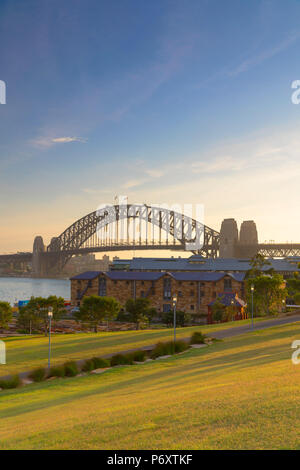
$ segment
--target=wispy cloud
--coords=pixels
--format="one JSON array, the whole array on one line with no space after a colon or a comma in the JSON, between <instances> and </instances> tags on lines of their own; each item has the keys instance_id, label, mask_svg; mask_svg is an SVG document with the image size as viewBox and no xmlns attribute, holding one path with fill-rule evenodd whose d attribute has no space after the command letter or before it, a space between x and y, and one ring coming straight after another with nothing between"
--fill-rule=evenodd
<instances>
[{"instance_id":1,"label":"wispy cloud","mask_svg":"<svg viewBox=\"0 0 300 470\"><path fill-rule=\"evenodd\" d=\"M285 50L299 39L300 35L298 31L291 34L281 42L272 47L260 52L257 54L242 61L239 65L232 69L227 71L226 75L233 77L238 75L249 70L250 69L259 65L265 61L275 56Z\"/></svg>"},{"instance_id":2,"label":"wispy cloud","mask_svg":"<svg viewBox=\"0 0 300 470\"><path fill-rule=\"evenodd\" d=\"M158 169L152 168L154 169L149 169L145 170L145 173L151 177L154 178L159 178L163 176L164 175L164 171L162 169Z\"/></svg>"},{"instance_id":3,"label":"wispy cloud","mask_svg":"<svg viewBox=\"0 0 300 470\"><path fill-rule=\"evenodd\" d=\"M35 146L40 147L46 147L44 148L50 147L56 144L75 142L87 143L87 140L80 137L62 136L64 137L42 137L31 140L30 143Z\"/></svg>"}]
</instances>

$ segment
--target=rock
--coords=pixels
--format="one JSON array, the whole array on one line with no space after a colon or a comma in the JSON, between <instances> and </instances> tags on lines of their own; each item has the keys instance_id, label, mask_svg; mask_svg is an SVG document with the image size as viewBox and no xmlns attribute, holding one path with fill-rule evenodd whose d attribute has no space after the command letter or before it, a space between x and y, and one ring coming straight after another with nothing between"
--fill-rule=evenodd
<instances>
[{"instance_id":1,"label":"rock","mask_svg":"<svg viewBox=\"0 0 300 470\"><path fill-rule=\"evenodd\" d=\"M23 378L25 379L22 379L22 384L24 385L28 385L33 383L34 381L27 378Z\"/></svg>"},{"instance_id":2,"label":"rock","mask_svg":"<svg viewBox=\"0 0 300 470\"><path fill-rule=\"evenodd\" d=\"M110 367L108 368L102 368L96 369L90 372L93 374L100 374L108 370L109 369L110 369Z\"/></svg>"},{"instance_id":3,"label":"rock","mask_svg":"<svg viewBox=\"0 0 300 470\"><path fill-rule=\"evenodd\" d=\"M194 344L190 346L193 348L201 348L206 347L209 345L207 344Z\"/></svg>"}]
</instances>

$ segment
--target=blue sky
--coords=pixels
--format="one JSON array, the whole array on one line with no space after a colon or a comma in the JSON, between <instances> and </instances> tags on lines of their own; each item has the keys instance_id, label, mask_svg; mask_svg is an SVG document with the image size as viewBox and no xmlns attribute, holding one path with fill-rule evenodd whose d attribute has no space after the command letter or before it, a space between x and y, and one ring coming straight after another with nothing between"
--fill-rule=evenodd
<instances>
[{"instance_id":1,"label":"blue sky","mask_svg":"<svg viewBox=\"0 0 300 470\"><path fill-rule=\"evenodd\" d=\"M164 203L202 203L205 207L205 222L218 230L224 217L235 217L239 223L245 219L257 220L260 241L272 239L300 241L300 222L296 216L299 207L300 147L300 107L291 103L291 82L300 78L300 1L174 0L63 0L0 0L0 77L7 85L7 103L0 106L0 207L1 219L0 252L30 249L34 235L41 234L47 242L78 218L95 209L103 202L112 202L115 194L126 194L131 202Z\"/></svg>"}]
</instances>

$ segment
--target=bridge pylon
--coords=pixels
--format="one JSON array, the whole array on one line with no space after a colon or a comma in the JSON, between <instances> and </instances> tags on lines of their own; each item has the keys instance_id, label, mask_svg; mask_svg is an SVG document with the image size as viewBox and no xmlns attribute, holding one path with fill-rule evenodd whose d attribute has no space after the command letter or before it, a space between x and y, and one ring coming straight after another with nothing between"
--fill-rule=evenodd
<instances>
[{"instance_id":1,"label":"bridge pylon","mask_svg":"<svg viewBox=\"0 0 300 470\"><path fill-rule=\"evenodd\" d=\"M46 250L46 248L44 244L43 239L41 236L36 236L34 240L33 246L32 263L32 273L33 277L42 277L47 274L46 273L47 268L46 267L46 262L42 255Z\"/></svg>"}]
</instances>

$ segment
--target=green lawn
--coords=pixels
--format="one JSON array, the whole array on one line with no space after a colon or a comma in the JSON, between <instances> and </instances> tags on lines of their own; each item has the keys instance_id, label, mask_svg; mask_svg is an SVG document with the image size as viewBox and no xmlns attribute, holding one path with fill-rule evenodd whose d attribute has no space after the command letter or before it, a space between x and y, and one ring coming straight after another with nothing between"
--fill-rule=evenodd
<instances>
[{"instance_id":1,"label":"green lawn","mask_svg":"<svg viewBox=\"0 0 300 470\"><path fill-rule=\"evenodd\" d=\"M81 334L61 335L63 334L52 335L52 364L62 363L68 360L73 359L78 360L84 358L89 358L95 356L99 356L115 352L137 348L160 341L166 341L172 338L173 330L164 328L164 329L118 332L109 333L109 332ZM6 342L7 354L7 365L0 365L0 376L4 376L11 373L27 371L39 366L47 366L48 350L48 339L44 336L24 336L20 337L0 338ZM234 322L220 324L177 329L177 338L190 337L193 331L200 330L207 333L235 326L240 326L250 321L249 320L244 321Z\"/></svg>"},{"instance_id":2,"label":"green lawn","mask_svg":"<svg viewBox=\"0 0 300 470\"><path fill-rule=\"evenodd\" d=\"M178 356L141 365L113 368L100 375L90 375L69 379L60 379L0 393L0 449L210 449L300 449L300 367L291 363L291 344L293 339L300 339L300 325L291 324L224 340L204 349L192 350Z\"/></svg>"}]
</instances>

